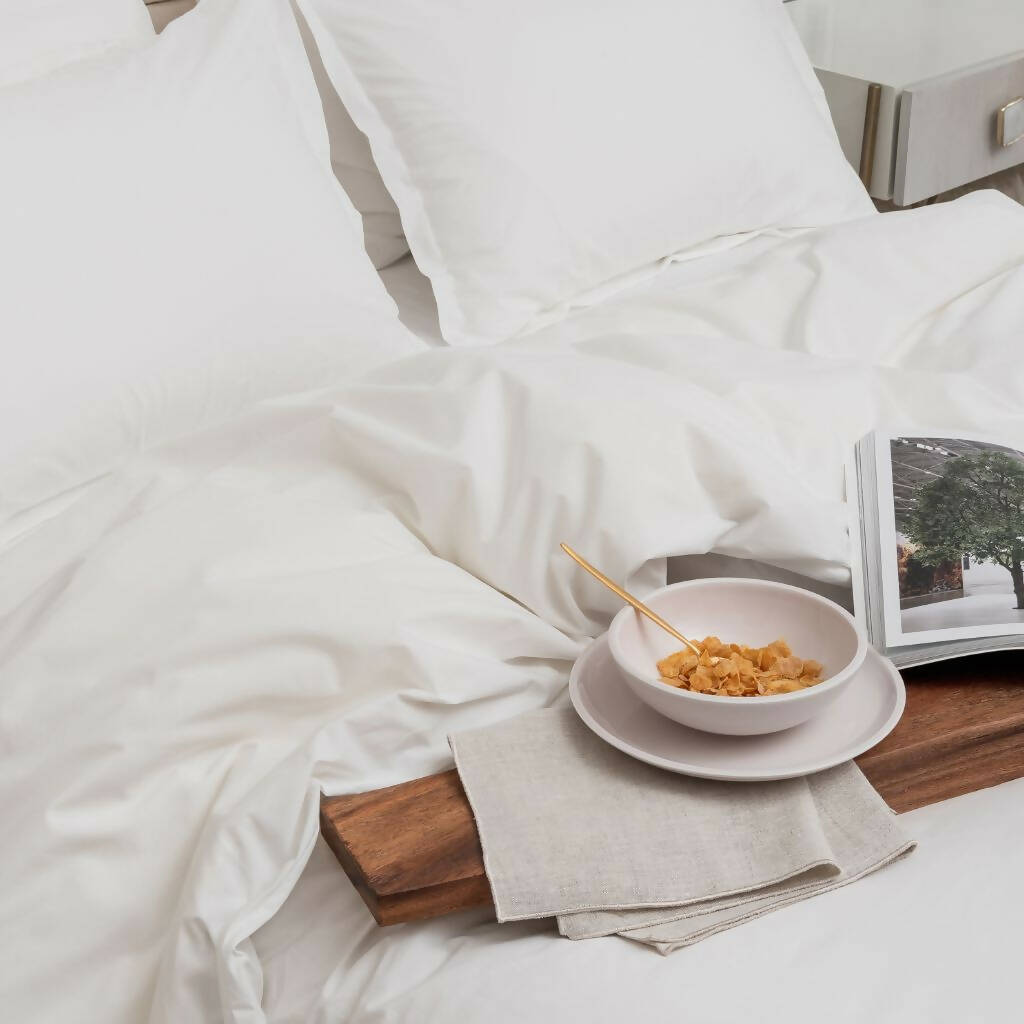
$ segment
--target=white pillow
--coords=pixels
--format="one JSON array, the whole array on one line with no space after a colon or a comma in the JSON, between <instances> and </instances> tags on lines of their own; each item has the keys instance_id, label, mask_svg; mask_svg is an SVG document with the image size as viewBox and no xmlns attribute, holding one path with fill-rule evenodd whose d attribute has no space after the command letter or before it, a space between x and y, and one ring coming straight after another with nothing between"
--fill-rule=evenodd
<instances>
[{"instance_id":1,"label":"white pillow","mask_svg":"<svg viewBox=\"0 0 1024 1024\"><path fill-rule=\"evenodd\" d=\"M46 73L54 68L92 55L112 47L150 38L155 34L142 0L3 0L0 4L0 87Z\"/></svg>"},{"instance_id":2,"label":"white pillow","mask_svg":"<svg viewBox=\"0 0 1024 1024\"><path fill-rule=\"evenodd\" d=\"M396 310L362 248L360 219L332 175L322 111L288 0L207 0L144 46L79 63L0 92L0 197L0 357L0 520L113 467L136 451L227 418L258 400L331 383L351 372L422 347L398 322Z\"/></svg>"},{"instance_id":3,"label":"white pillow","mask_svg":"<svg viewBox=\"0 0 1024 1024\"><path fill-rule=\"evenodd\" d=\"M365 248L375 267L381 270L395 262L409 251L397 207L381 178L373 158L367 138L354 124L325 70L316 44L300 12L299 23L307 53L323 106L329 139L332 165L336 176L362 217Z\"/></svg>"},{"instance_id":4,"label":"white pillow","mask_svg":"<svg viewBox=\"0 0 1024 1024\"><path fill-rule=\"evenodd\" d=\"M433 283L445 338L454 344L495 341L534 327L538 315L560 308L598 286L711 238L766 228L816 225L875 212L842 154L816 80L779 0L525 0L513 3L490 0L298 0L319 43L324 64L355 123L366 133L384 180L397 202L413 256Z\"/></svg>"},{"instance_id":5,"label":"white pillow","mask_svg":"<svg viewBox=\"0 0 1024 1024\"><path fill-rule=\"evenodd\" d=\"M376 268L383 269L395 262L409 251L396 205L380 177L366 138L353 123L324 69L316 44L304 20L292 4L298 18L300 30L324 110L331 153L331 162L336 176L362 217L365 248ZM141 0L129 0L137 6Z\"/></svg>"}]
</instances>

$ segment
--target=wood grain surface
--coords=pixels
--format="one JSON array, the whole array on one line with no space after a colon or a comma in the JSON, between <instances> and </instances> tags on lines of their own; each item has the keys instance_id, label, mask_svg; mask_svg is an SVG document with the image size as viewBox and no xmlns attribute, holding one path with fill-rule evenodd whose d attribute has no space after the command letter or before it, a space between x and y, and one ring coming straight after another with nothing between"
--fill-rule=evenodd
<instances>
[{"instance_id":1,"label":"wood grain surface","mask_svg":"<svg viewBox=\"0 0 1024 1024\"><path fill-rule=\"evenodd\" d=\"M321 832L380 925L421 919L491 902L490 890L483 869L482 853L470 807L454 770L388 788L349 796L321 799Z\"/></svg>"},{"instance_id":2,"label":"wood grain surface","mask_svg":"<svg viewBox=\"0 0 1024 1024\"><path fill-rule=\"evenodd\" d=\"M884 741L856 759L858 764L879 792L898 813L1024 776L1024 655L1013 651L984 655L902 671L907 685L907 706L900 724Z\"/></svg>"},{"instance_id":3,"label":"wood grain surface","mask_svg":"<svg viewBox=\"0 0 1024 1024\"><path fill-rule=\"evenodd\" d=\"M389 788L361 794L321 798L321 831L379 925L410 922L492 903L473 817L456 772L452 770ZM1024 657L1018 652L1005 652L904 671L908 701L903 719L889 737L856 760L865 774L894 810L901 812L1024 776Z\"/></svg>"}]
</instances>

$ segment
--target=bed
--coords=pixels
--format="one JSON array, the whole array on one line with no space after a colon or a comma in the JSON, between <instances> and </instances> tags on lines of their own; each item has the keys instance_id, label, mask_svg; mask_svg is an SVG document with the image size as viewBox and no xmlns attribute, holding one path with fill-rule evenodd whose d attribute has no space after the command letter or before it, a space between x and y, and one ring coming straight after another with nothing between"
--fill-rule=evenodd
<instances>
[{"instance_id":1,"label":"bed","mask_svg":"<svg viewBox=\"0 0 1024 1024\"><path fill-rule=\"evenodd\" d=\"M562 703L571 663L616 610L614 601L550 559L558 540L570 539L641 593L672 575L729 572L784 576L848 604L849 560L842 466L846 448L882 420L1024 435L1024 380L1018 348L1024 305L1024 209L992 192L901 214L822 213L818 225L769 226L690 244L605 288L585 289L504 341L491 337L527 312L535 284L519 278L490 309L476 280L440 302L410 255L389 261L378 276L352 256L377 209L339 200L318 107L289 5L271 0L206 0L163 32L180 65L218 70L182 78L175 102L128 104L117 116L165 116L161 131L193 131L163 155L166 221L142 205L161 239L146 265L95 238L76 250L88 204L65 183L68 249L55 268L116 259L143 311L121 308L103 321L129 339L169 280L176 290L134 376L116 379L117 418L67 399L84 373L101 393L104 368L68 349L59 410L32 420L9 382L3 414L36 430L29 463L0 454L0 732L4 753L0 911L5 1016L22 1021L482 1021L647 1019L924 1022L1009 1020L1017 1004L1015 908L1024 904L1017 854L1024 837L1021 781L907 814L921 850L886 871L663 958L616 938L570 943L540 923L498 925L477 913L379 930L317 832L319 794L375 789L449 767L448 733ZM260 68L281 66L238 123L259 142L262 161L230 164L231 201L202 205L238 81L261 81L248 55L272 36ZM12 93L7 131L29 130L42 105L108 87L95 55L84 72L60 71ZM38 302L2 336L38 339L40 365L53 365L46 339L74 329ZM214 221L248 246L241 275L227 268ZM141 55L116 72L140 77L132 96L161 97ZM85 323L90 293L125 287L125 277L86 281L73 312ZM313 30L328 31L330 0L301 5ZM180 224L201 217L208 254ZM282 182L303 184L276 194L285 217L264 212ZM188 251L203 273L173 275ZM115 181L103 201L121 210L123 186ZM210 19L201 46L184 28ZM5 281L30 274L8 259Z\"/></svg>"}]
</instances>

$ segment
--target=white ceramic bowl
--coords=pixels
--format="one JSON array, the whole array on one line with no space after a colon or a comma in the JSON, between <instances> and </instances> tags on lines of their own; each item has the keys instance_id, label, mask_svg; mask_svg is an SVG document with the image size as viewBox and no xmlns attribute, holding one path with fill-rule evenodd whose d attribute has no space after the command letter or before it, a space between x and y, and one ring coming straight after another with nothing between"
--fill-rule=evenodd
<instances>
[{"instance_id":1,"label":"white ceramic bowl","mask_svg":"<svg viewBox=\"0 0 1024 1024\"><path fill-rule=\"evenodd\" d=\"M727 735L753 735L781 731L806 721L829 707L863 664L867 651L867 640L851 615L830 600L792 586L761 580L722 578L689 581L670 585L650 595L644 603L682 633L697 642L712 634L724 641L759 647L783 637L797 656L822 663L824 682L793 693L745 698L700 694L661 683L655 663L683 645L630 606L626 606L614 617L608 635L610 651L632 691L656 712L692 728Z\"/></svg>"}]
</instances>

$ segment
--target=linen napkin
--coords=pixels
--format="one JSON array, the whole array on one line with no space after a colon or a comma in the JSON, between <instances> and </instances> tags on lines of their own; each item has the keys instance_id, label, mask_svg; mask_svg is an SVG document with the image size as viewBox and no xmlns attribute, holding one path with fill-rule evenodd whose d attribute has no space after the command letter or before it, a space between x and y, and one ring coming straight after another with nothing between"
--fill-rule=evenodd
<instances>
[{"instance_id":1,"label":"linen napkin","mask_svg":"<svg viewBox=\"0 0 1024 1024\"><path fill-rule=\"evenodd\" d=\"M792 903L851 882L909 852L915 844L902 833L895 816L852 762L805 778L763 783L728 783L695 779L654 768L623 754L592 733L570 709L534 711L496 725L449 737L459 775L474 812L499 922L556 916L560 933L572 940L616 934L668 952Z\"/></svg>"}]
</instances>

